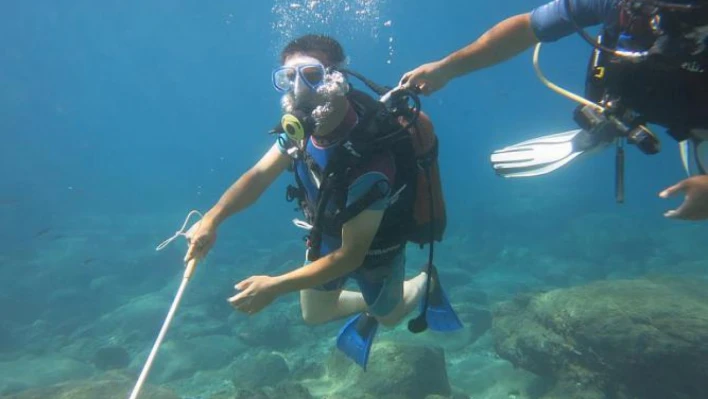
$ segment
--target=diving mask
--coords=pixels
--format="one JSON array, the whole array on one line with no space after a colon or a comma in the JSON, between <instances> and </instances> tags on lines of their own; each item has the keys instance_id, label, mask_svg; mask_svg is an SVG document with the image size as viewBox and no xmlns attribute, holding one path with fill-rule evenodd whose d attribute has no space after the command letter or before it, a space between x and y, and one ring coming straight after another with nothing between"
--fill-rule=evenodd
<instances>
[{"instance_id":1,"label":"diving mask","mask_svg":"<svg viewBox=\"0 0 708 399\"><path fill-rule=\"evenodd\" d=\"M295 86L296 81L299 77L310 89L315 90L321 85L323 84L326 71L325 67L321 64L302 64L304 65L290 66L283 66L278 68L274 71L272 76L273 84L277 91L282 92L290 92Z\"/></svg>"}]
</instances>

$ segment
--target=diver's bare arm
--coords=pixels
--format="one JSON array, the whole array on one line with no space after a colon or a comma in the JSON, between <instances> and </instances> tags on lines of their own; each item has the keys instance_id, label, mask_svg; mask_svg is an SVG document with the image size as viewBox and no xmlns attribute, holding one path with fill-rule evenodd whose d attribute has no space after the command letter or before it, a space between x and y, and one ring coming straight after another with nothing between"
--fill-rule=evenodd
<instances>
[{"instance_id":1,"label":"diver's bare arm","mask_svg":"<svg viewBox=\"0 0 708 399\"><path fill-rule=\"evenodd\" d=\"M448 76L452 79L480 69L498 64L524 51L539 42L531 26L530 12L510 17L491 28L474 42L444 58L441 62L445 69Z\"/></svg>"},{"instance_id":2,"label":"diver's bare arm","mask_svg":"<svg viewBox=\"0 0 708 399\"><path fill-rule=\"evenodd\" d=\"M295 291L312 288L347 274L361 266L380 225L384 212L376 210L365 210L342 226L342 244L340 248L327 255L300 268L275 278L276 282L275 286L276 292L280 295Z\"/></svg>"},{"instance_id":3,"label":"diver's bare arm","mask_svg":"<svg viewBox=\"0 0 708 399\"><path fill-rule=\"evenodd\" d=\"M230 216L246 208L255 202L260 196L285 169L289 166L290 158L286 155L281 153L277 145L273 145L269 151L250 169L245 173L232 185L227 190L221 197L217 204L208 211L204 218L212 223L216 226Z\"/></svg>"}]
</instances>

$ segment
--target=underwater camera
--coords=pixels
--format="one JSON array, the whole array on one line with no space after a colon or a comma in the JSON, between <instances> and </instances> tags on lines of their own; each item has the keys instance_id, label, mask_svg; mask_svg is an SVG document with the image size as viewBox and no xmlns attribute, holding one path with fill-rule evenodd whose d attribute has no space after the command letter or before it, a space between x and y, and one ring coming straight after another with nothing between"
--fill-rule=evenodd
<instances>
[{"instance_id":1,"label":"underwater camera","mask_svg":"<svg viewBox=\"0 0 708 399\"><path fill-rule=\"evenodd\" d=\"M583 129L592 135L597 137L599 141L610 141L616 138L626 138L629 143L637 146L638 149L645 154L650 155L657 154L661 148L661 143L657 136L648 128L643 124L636 122L636 118L631 112L627 112L621 117L615 117L612 112L600 112L597 108L586 105L579 105L575 110L573 116L574 121Z\"/></svg>"},{"instance_id":2,"label":"underwater camera","mask_svg":"<svg viewBox=\"0 0 708 399\"><path fill-rule=\"evenodd\" d=\"M616 145L615 168L615 196L618 203L624 203L624 174L625 167L624 140L634 145L643 153L647 155L654 155L661 151L661 143L657 136L643 124L637 121L637 116L628 110L615 116L616 108L610 101L604 111L595 106L585 105L578 105L573 114L574 121L591 136L594 142L599 143L615 141Z\"/></svg>"}]
</instances>

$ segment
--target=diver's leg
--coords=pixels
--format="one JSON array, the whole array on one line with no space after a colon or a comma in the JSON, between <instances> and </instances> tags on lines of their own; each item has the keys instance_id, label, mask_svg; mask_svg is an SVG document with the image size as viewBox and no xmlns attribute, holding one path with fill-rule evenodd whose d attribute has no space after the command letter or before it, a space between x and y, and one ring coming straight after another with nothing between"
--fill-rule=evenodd
<instances>
[{"instance_id":1,"label":"diver's leg","mask_svg":"<svg viewBox=\"0 0 708 399\"><path fill-rule=\"evenodd\" d=\"M427 274L423 272L408 281L404 281L405 277L405 254L402 253L393 259L391 265L382 267L388 267L389 272L387 276L382 279L373 278L374 273L363 273L358 276L359 285L369 298L369 313L376 317L382 325L390 327L397 325L406 316L418 306L424 292Z\"/></svg>"},{"instance_id":2,"label":"diver's leg","mask_svg":"<svg viewBox=\"0 0 708 399\"><path fill-rule=\"evenodd\" d=\"M308 324L320 324L361 312L366 311L366 304L361 293L342 290L343 281L334 289L327 289L327 286L317 289L312 289L302 290L300 294L301 310L304 321Z\"/></svg>"},{"instance_id":3,"label":"diver's leg","mask_svg":"<svg viewBox=\"0 0 708 399\"><path fill-rule=\"evenodd\" d=\"M415 277L404 282L403 287L403 299L397 309L399 313L394 312L392 317L398 317L398 321L410 313L419 306L420 302L425 291L427 277L427 273L421 272Z\"/></svg>"}]
</instances>

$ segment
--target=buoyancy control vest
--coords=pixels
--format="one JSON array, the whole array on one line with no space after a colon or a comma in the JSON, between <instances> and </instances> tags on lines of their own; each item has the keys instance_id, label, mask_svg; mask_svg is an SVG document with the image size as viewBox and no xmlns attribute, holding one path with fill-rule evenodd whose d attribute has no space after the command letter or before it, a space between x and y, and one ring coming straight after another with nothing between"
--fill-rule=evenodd
<instances>
[{"instance_id":1,"label":"buoyancy control vest","mask_svg":"<svg viewBox=\"0 0 708 399\"><path fill-rule=\"evenodd\" d=\"M324 150L314 148L308 139L301 150L292 142L283 144L296 150L290 152L296 185L287 187L287 200L297 202L310 228L307 238L309 260L315 260L322 255L322 235L341 237L342 226L372 204L388 195L390 203L385 212L381 224L367 255L379 257L397 255L408 241L422 246L442 239L446 224L446 214L438 164L438 142L431 120L419 110L416 115L394 114L384 104L361 91L352 88L346 96L358 118L358 122L345 138ZM356 171L371 162L372 158L381 155L393 157L396 173L389 177L390 187L375 185L357 201L347 205L347 190L356 176Z\"/></svg>"}]
</instances>

